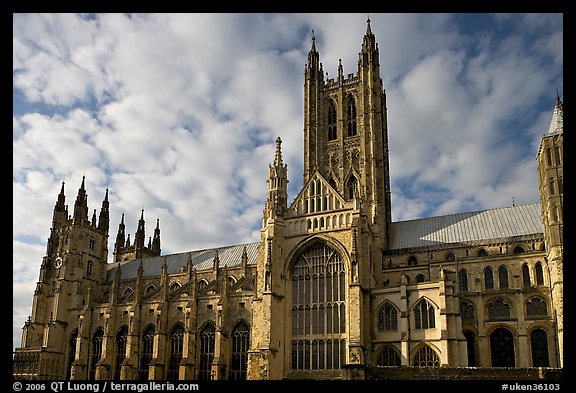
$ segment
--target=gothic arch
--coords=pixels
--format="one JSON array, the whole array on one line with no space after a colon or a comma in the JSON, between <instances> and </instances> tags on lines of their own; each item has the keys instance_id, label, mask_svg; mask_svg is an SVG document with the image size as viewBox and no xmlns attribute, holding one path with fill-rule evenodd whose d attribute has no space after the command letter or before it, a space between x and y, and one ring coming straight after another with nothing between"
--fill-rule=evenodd
<instances>
[{"instance_id":1,"label":"gothic arch","mask_svg":"<svg viewBox=\"0 0 576 393\"><path fill-rule=\"evenodd\" d=\"M398 307L389 299L385 299L377 308L375 315L374 314L375 319L376 331L381 332L393 332L398 330L398 319L401 313ZM388 310L385 306L389 306Z\"/></svg>"},{"instance_id":2,"label":"gothic arch","mask_svg":"<svg viewBox=\"0 0 576 393\"><path fill-rule=\"evenodd\" d=\"M309 236L298 243L289 253L284 266L283 273L285 277L290 277L293 268L301 254L307 251L309 248L318 243L324 244L338 252L344 263L345 271L350 272L351 263L349 253L344 245L336 239L323 234L315 234L310 236Z\"/></svg>"},{"instance_id":3,"label":"gothic arch","mask_svg":"<svg viewBox=\"0 0 576 393\"><path fill-rule=\"evenodd\" d=\"M380 348L377 352L376 361L377 366L401 366L401 353L399 349L392 343L386 343L380 347Z\"/></svg>"},{"instance_id":4,"label":"gothic arch","mask_svg":"<svg viewBox=\"0 0 576 393\"><path fill-rule=\"evenodd\" d=\"M420 352L421 351L429 350L431 355L434 356L435 354L435 359L429 359L432 361L437 361L437 366L436 364L432 367L439 367L441 360L441 355L440 357L441 352L437 346L430 342L420 342L412 349L410 357L410 366L417 366L413 363L415 363ZM424 367L423 365L419 367Z\"/></svg>"}]
</instances>

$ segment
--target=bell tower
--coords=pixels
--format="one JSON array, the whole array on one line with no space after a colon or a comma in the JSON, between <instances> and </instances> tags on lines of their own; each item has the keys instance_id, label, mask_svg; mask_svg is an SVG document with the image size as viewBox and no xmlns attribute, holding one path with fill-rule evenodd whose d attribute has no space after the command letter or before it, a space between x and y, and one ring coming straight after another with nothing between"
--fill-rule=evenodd
<instances>
[{"instance_id":1,"label":"bell tower","mask_svg":"<svg viewBox=\"0 0 576 393\"><path fill-rule=\"evenodd\" d=\"M304 185L317 172L327 180L330 184L345 200L360 199L367 214L368 221L380 244L387 245L387 229L391 219L391 212L387 129L386 96L380 76L379 50L368 18L366 32L363 38L361 53L359 53L357 74L344 74L342 63L339 62L337 79L324 80L323 66L320 62L314 35L305 72L304 99Z\"/></svg>"}]
</instances>

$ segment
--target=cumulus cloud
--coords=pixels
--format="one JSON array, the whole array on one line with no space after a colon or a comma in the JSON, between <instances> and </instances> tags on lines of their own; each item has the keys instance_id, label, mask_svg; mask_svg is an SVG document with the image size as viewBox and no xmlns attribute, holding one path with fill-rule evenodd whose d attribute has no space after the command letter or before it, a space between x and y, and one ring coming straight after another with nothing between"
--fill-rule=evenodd
<instances>
[{"instance_id":1,"label":"cumulus cloud","mask_svg":"<svg viewBox=\"0 0 576 393\"><path fill-rule=\"evenodd\" d=\"M72 206L84 175L90 211L99 210L107 188L110 200L110 249L123 213L127 232L133 236L143 208L148 238L159 219L163 254L259 240L268 166L274 156L274 140L280 135L284 160L288 165L290 202L302 187L303 155L303 73L313 33L325 72L334 79L341 60L345 75L357 72L358 56L367 27L365 14L110 14L87 15L69 14L13 14L13 227L14 303L13 346L19 346L21 328L31 308L32 295L48 237L53 207L64 180L67 205ZM535 155L540 136L548 129L557 89L562 96L563 56L562 15L499 14L491 15L413 14L370 14L371 28L379 45L381 74L387 94L393 221L510 205L513 196L517 204L538 202Z\"/></svg>"}]
</instances>

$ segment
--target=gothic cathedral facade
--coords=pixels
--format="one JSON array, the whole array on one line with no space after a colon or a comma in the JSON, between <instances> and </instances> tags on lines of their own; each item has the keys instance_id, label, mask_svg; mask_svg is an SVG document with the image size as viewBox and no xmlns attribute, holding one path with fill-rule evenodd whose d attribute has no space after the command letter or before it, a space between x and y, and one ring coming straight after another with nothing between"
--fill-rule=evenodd
<instances>
[{"instance_id":1,"label":"gothic cathedral facade","mask_svg":"<svg viewBox=\"0 0 576 393\"><path fill-rule=\"evenodd\" d=\"M112 261L108 261L109 221L108 189L97 217L95 209L91 221L83 178L70 216L65 202L64 183L54 208L52 226L35 291L31 315L24 324L21 345L14 353L13 376L20 379L234 380L327 379L365 379L376 368L396 369L454 367L563 368L563 105L558 97L548 132L543 135L537 157L541 203L396 222L391 217L386 95L380 75L379 50L369 20L358 58L358 73L345 76L339 63L337 80L326 80L313 37L307 60L304 88L304 186L289 206L288 201L288 175L278 137L273 162L269 165L268 190L262 220L261 239L256 242L161 256L159 221L146 245L143 210L132 242L122 216L116 236Z\"/></svg>"}]
</instances>

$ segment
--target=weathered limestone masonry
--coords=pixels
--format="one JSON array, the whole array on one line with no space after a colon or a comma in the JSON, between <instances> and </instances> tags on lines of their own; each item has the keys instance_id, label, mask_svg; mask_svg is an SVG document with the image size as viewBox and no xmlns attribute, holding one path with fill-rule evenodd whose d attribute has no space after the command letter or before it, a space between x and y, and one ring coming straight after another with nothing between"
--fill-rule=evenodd
<instances>
[{"instance_id":1,"label":"weathered limestone masonry","mask_svg":"<svg viewBox=\"0 0 576 393\"><path fill-rule=\"evenodd\" d=\"M268 187L259 242L161 255L160 220L146 246L143 210L132 242L122 215L116 236L112 261L108 262L109 206L107 189L98 215L89 220L84 178L78 191L72 216L65 203L64 182L58 196L30 315L23 328L21 347L14 352L13 374L16 379L236 380L325 379L464 379L498 378L555 379L563 374L563 103L557 98L550 127L537 151L540 203L395 222L391 221L391 208L386 95L380 75L379 50L369 19L358 59L357 72L345 75L340 61L337 79L326 79L313 36L304 78L304 185L290 205L288 201L288 169L282 158L282 140L277 138L274 159L269 166Z\"/></svg>"}]
</instances>

